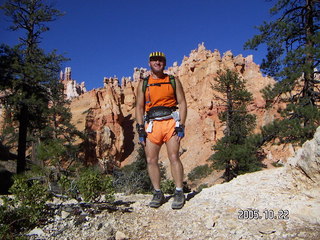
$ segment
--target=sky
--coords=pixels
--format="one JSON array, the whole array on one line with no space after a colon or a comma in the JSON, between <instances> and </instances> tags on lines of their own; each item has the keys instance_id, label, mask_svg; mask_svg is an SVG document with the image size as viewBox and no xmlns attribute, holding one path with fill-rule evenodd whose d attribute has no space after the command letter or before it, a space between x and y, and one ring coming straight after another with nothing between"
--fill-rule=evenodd
<instances>
[{"instance_id":1,"label":"sky","mask_svg":"<svg viewBox=\"0 0 320 240\"><path fill-rule=\"evenodd\" d=\"M204 43L205 48L212 51L216 49L222 54L230 49L235 56L241 54L245 57L252 54L255 62L260 65L267 52L263 46L256 51L252 50L244 50L243 46L246 41L259 33L255 26L259 26L265 21L272 20L268 10L274 5L274 1L258 0L162 0L155 1L144 0L43 0L51 3L65 15L53 22L49 23L50 30L42 35L41 47L48 52L55 50L71 60L63 63L62 68L72 67L72 78L79 83L84 81L87 90L103 87L103 78L116 76L119 78L132 76L135 67L142 68L148 68L148 55L154 51L163 51L167 57L167 67L172 66L175 61L180 65L184 57L189 55L191 51L197 48L199 44ZM0 15L0 42L13 46L18 43L18 38L25 33L7 30L10 23L1 10ZM6 1L0 0L1 5Z\"/></svg>"}]
</instances>

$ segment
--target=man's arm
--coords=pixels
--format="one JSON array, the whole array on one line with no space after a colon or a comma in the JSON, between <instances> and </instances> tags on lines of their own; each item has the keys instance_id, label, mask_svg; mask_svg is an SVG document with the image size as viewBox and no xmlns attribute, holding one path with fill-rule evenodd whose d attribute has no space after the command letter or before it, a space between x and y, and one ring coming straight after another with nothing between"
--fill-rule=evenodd
<instances>
[{"instance_id":1,"label":"man's arm","mask_svg":"<svg viewBox=\"0 0 320 240\"><path fill-rule=\"evenodd\" d=\"M144 128L144 103L145 105L144 94L142 89L143 83L143 81L140 81L138 86L137 93L136 107L135 116L136 114L137 131L139 135L139 141L144 147L146 144L146 139L147 135Z\"/></svg>"},{"instance_id":2,"label":"man's arm","mask_svg":"<svg viewBox=\"0 0 320 240\"><path fill-rule=\"evenodd\" d=\"M141 80L138 85L137 92L136 109L135 113L136 117L136 122L141 125L142 124L144 124L144 120L143 116L144 116L144 98L144 94L142 89L143 81Z\"/></svg>"},{"instance_id":3,"label":"man's arm","mask_svg":"<svg viewBox=\"0 0 320 240\"><path fill-rule=\"evenodd\" d=\"M181 124L185 125L187 114L187 105L183 88L181 83L179 79L177 77L176 80L176 93L177 101L179 106L180 122Z\"/></svg>"}]
</instances>

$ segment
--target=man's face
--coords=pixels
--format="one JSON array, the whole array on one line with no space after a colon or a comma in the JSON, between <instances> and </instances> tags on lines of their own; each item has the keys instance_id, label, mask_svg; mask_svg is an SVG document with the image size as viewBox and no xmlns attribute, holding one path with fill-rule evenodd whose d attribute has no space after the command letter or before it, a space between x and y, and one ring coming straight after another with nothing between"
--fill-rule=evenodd
<instances>
[{"instance_id":1,"label":"man's face","mask_svg":"<svg viewBox=\"0 0 320 240\"><path fill-rule=\"evenodd\" d=\"M165 59L161 57L151 57L149 63L150 69L151 67L152 72L157 73L162 73L165 67L166 63L165 64Z\"/></svg>"}]
</instances>

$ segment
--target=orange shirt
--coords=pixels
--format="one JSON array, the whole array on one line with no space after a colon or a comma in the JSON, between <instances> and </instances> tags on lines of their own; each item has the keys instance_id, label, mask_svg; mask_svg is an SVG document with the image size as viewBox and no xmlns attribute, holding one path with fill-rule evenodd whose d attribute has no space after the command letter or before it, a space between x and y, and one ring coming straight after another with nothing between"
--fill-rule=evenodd
<instances>
[{"instance_id":1,"label":"orange shirt","mask_svg":"<svg viewBox=\"0 0 320 240\"><path fill-rule=\"evenodd\" d=\"M176 102L174 89L170 83L169 75L166 75L166 77L162 79L153 79L151 75L149 78L148 84L152 84L168 82L168 84L162 84L153 86L149 86L146 88L145 95L145 111L149 111L151 107L160 106L173 107L177 105L177 102Z\"/></svg>"}]
</instances>

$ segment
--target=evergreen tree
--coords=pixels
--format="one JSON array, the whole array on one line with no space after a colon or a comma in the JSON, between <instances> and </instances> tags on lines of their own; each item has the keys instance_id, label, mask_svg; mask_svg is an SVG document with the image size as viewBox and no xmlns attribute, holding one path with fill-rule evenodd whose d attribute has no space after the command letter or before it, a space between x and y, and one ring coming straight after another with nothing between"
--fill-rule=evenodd
<instances>
[{"instance_id":1,"label":"evergreen tree","mask_svg":"<svg viewBox=\"0 0 320 240\"><path fill-rule=\"evenodd\" d=\"M247 138L255 126L255 116L248 113L246 109L248 104L252 99L252 94L247 91L245 87L245 81L239 77L237 73L228 69L226 72L220 71L216 79L216 83L212 88L222 95L216 97L218 97L224 104L225 110L219 114L219 119L225 124L224 137L218 141L214 148L215 152L211 157L212 162L213 160L215 168L225 169L224 178L228 181L240 173L257 170L257 164L256 159L253 155L255 154L255 149L248 145Z\"/></svg>"},{"instance_id":2,"label":"evergreen tree","mask_svg":"<svg viewBox=\"0 0 320 240\"><path fill-rule=\"evenodd\" d=\"M52 83L59 81L58 76L61 62L65 59L54 51L47 54L39 46L42 34L50 29L45 25L62 15L59 11L48 5L41 0L8 0L1 8L6 16L10 17L12 25L10 27L12 31L21 30L25 35L20 37L20 42L16 47L1 46L1 63L4 67L0 75L5 77L1 84L1 89L5 90L6 94L2 101L5 105L7 111L12 111L13 119L17 120L19 128L17 171L19 173L25 171L26 163L27 136L33 136L40 133L47 125L49 107L53 100L53 94Z\"/></svg>"},{"instance_id":3,"label":"evergreen tree","mask_svg":"<svg viewBox=\"0 0 320 240\"><path fill-rule=\"evenodd\" d=\"M261 65L262 72L275 78L278 82L273 86L269 86L263 90L264 96L269 104L275 101L282 101L287 103L287 107L282 113L282 121L278 120L271 125L264 129L265 138L272 139L277 137L284 142L302 142L313 137L316 127L320 125L320 114L319 109L320 91L318 74L320 49L319 47L320 41L319 23L320 19L320 2L316 0L278 0L270 12L276 19L270 22L266 22L262 25L258 27L260 34L256 35L250 40L245 43L245 48L254 49L263 44L267 44L267 54Z\"/></svg>"},{"instance_id":4,"label":"evergreen tree","mask_svg":"<svg viewBox=\"0 0 320 240\"><path fill-rule=\"evenodd\" d=\"M45 112L46 119L45 124L42 128L38 128L38 132L34 132L34 137L38 139L37 154L37 159L41 161L48 161L59 169L61 165L61 161L69 161L69 166L78 158L77 154L80 148L75 143L78 138L83 138L83 134L76 129L74 125L71 124L72 115L69 108L69 101L65 99L64 92L64 85L55 80L50 82L48 85L50 90L50 97L49 106Z\"/></svg>"}]
</instances>

